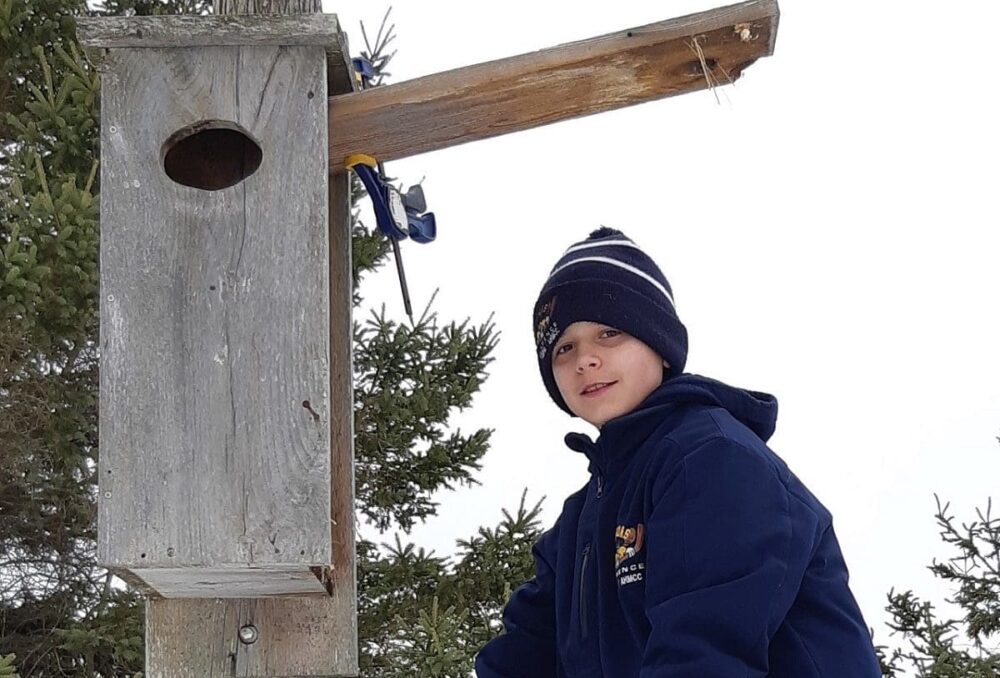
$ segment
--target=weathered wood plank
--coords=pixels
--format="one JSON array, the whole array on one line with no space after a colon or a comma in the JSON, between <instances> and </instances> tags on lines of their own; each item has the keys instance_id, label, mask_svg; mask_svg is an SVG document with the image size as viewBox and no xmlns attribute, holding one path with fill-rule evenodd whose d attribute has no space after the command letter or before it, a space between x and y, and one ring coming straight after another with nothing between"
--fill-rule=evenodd
<instances>
[{"instance_id":1,"label":"weathered wood plank","mask_svg":"<svg viewBox=\"0 0 1000 678\"><path fill-rule=\"evenodd\" d=\"M218 0L214 3L216 13L224 15L239 15L252 14L269 15L307 13L317 13L322 12L322 0Z\"/></svg>"},{"instance_id":2,"label":"weathered wood plank","mask_svg":"<svg viewBox=\"0 0 1000 678\"><path fill-rule=\"evenodd\" d=\"M77 19L77 36L82 47L93 49L233 46L326 46L339 44L340 28L336 14L290 14L270 16L220 16L216 15L202 16L171 15L120 17L81 17Z\"/></svg>"},{"instance_id":3,"label":"weathered wood plank","mask_svg":"<svg viewBox=\"0 0 1000 678\"><path fill-rule=\"evenodd\" d=\"M338 19L334 14L303 15L294 13L318 5L318 0L300 0L294 3L285 3L280 0L260 0L249 2L244 1L232 11L243 16L201 16L81 17L77 19L78 39L95 62L102 63L107 49L118 48L278 45L323 46L327 53L329 92L351 91L352 76L347 35L340 31ZM282 16L245 16L249 12L258 11L257 5L290 5Z\"/></svg>"},{"instance_id":4,"label":"weathered wood plank","mask_svg":"<svg viewBox=\"0 0 1000 678\"><path fill-rule=\"evenodd\" d=\"M326 46L327 62L327 72L328 92L332 94L351 92L356 87L355 76L352 64L347 34L341 31L336 42L331 43Z\"/></svg>"},{"instance_id":5,"label":"weathered wood plank","mask_svg":"<svg viewBox=\"0 0 1000 678\"><path fill-rule=\"evenodd\" d=\"M159 584L177 583L176 589L157 589L161 595L225 595L218 580L206 591L199 571L243 566L265 594L300 593L306 578L288 579L288 568L298 565L304 575L331 562L329 323L329 259L326 157L322 150L326 133L325 59L322 47L254 47L111 50L104 78L102 122L102 308L100 561L109 567L134 570L177 569ZM207 120L222 120L243 127L261 148L264 160L257 172L234 186L216 191L199 190L171 182L161 166L164 143L176 130ZM246 592L245 582L232 582L235 596Z\"/></svg>"},{"instance_id":6,"label":"weathered wood plank","mask_svg":"<svg viewBox=\"0 0 1000 678\"><path fill-rule=\"evenodd\" d=\"M152 599L147 602L147 665L150 678L261 678L265 676L356 676L358 672L358 645L356 607L356 575L354 526L353 409L351 397L331 400L330 432L332 460L331 487L332 493L331 536L334 565L326 571L330 586L329 597L208 600L176 600ZM349 186L348 175L342 172L329 176L330 306L331 393L350 393L353 385L352 354L352 296ZM239 641L239 628L252 623L259 633L258 641L248 646Z\"/></svg>"},{"instance_id":7,"label":"weathered wood plank","mask_svg":"<svg viewBox=\"0 0 1000 678\"><path fill-rule=\"evenodd\" d=\"M130 574L141 579L144 585L141 590L152 590L165 597L176 598L245 598L249 597L262 598L277 596L328 596L328 590L310 567L284 567L271 565L263 568L264 572L260 572L253 568L240 567L220 568L166 568L132 569Z\"/></svg>"},{"instance_id":8,"label":"weathered wood plank","mask_svg":"<svg viewBox=\"0 0 1000 678\"><path fill-rule=\"evenodd\" d=\"M330 420L332 509L331 522L332 566L329 573L332 596L326 609L332 626L327 632L330 643L338 648L341 666L348 667L344 675L357 675L358 647L356 569L354 442L353 359L353 296L350 182L346 172L329 176L330 234L330 366L331 392L348 394L331 402Z\"/></svg>"},{"instance_id":9,"label":"weathered wood plank","mask_svg":"<svg viewBox=\"0 0 1000 678\"><path fill-rule=\"evenodd\" d=\"M342 395L330 399L331 489L330 535L333 565L324 570L330 593L329 597L207 600L168 600L153 598L147 601L147 670L152 678L254 677L291 676L354 676L358 675L354 519L352 334L351 324L352 296L349 185L346 173L329 176L330 393ZM350 91L353 86L345 40L337 58L328 57L328 78L330 93ZM259 631L258 641L250 645L239 642L239 629L249 622Z\"/></svg>"},{"instance_id":10,"label":"weathered wood plank","mask_svg":"<svg viewBox=\"0 0 1000 678\"><path fill-rule=\"evenodd\" d=\"M341 594L330 598L296 598L204 600L178 600L150 599L146 606L146 662L148 678L248 678L357 676L356 644L345 645L338 642L341 637L354 633L352 620L334 615L353 601L340 601ZM257 639L248 645L240 640L240 629L249 624L257 631Z\"/></svg>"},{"instance_id":11,"label":"weathered wood plank","mask_svg":"<svg viewBox=\"0 0 1000 678\"><path fill-rule=\"evenodd\" d=\"M753 0L746 2L526 54L331 98L329 104L330 171L336 171L349 153L366 153L386 161L556 122L706 88L707 84L698 46L715 81L724 84L737 79L748 65L773 52L778 23L777 0Z\"/></svg>"}]
</instances>

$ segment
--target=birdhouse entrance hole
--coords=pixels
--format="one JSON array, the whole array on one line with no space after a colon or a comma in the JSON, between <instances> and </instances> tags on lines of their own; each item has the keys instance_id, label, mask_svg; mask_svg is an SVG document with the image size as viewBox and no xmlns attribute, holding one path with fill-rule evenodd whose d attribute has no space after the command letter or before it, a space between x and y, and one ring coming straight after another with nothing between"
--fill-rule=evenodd
<instances>
[{"instance_id":1,"label":"birdhouse entrance hole","mask_svg":"<svg viewBox=\"0 0 1000 678\"><path fill-rule=\"evenodd\" d=\"M165 172L174 181L183 185L208 191L219 190L235 185L253 174L261 165L263 154L259 144L243 129L235 123L217 120L200 122L177 131L168 138L163 147L162 160Z\"/></svg>"}]
</instances>

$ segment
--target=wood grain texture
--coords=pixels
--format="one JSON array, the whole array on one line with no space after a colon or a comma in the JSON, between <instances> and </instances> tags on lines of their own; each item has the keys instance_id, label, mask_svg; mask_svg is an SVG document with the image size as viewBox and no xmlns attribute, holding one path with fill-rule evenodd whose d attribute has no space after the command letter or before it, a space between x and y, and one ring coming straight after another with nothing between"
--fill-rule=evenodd
<instances>
[{"instance_id":1,"label":"wood grain texture","mask_svg":"<svg viewBox=\"0 0 1000 678\"><path fill-rule=\"evenodd\" d=\"M357 619L354 446L353 353L353 297L350 183L346 172L329 176L330 234L330 304L331 392L345 395L331 402L331 524L332 566L329 572L332 597L329 602L328 614L336 624L329 634L332 643L339 648L345 664L353 666L353 675L357 675Z\"/></svg>"},{"instance_id":2,"label":"wood grain texture","mask_svg":"<svg viewBox=\"0 0 1000 678\"><path fill-rule=\"evenodd\" d=\"M81 17L77 19L77 38L95 64L103 63L107 50L114 48L146 48L255 45L322 46L326 50L328 65L328 92L350 92L353 79L347 35L340 30L338 18L333 14L295 14L319 3L314 0L300 0L291 4L277 0L265 0L261 2L245 2L232 13L241 16L150 16L128 17ZM278 6L285 14L245 16L247 10L258 9L257 5Z\"/></svg>"},{"instance_id":3,"label":"wood grain texture","mask_svg":"<svg viewBox=\"0 0 1000 678\"><path fill-rule=\"evenodd\" d=\"M329 597L207 600L169 600L153 598L147 601L147 660L149 678L245 678L271 676L358 676L358 653L354 519L353 399L349 396L331 401L330 433L331 445L331 536L334 565L326 570L330 591ZM349 181L346 173L340 172L329 176L330 308L331 392L350 394L353 387L352 350L352 327ZM250 622L259 630L259 640L251 646L239 642L239 628Z\"/></svg>"},{"instance_id":4,"label":"wood grain texture","mask_svg":"<svg viewBox=\"0 0 1000 678\"><path fill-rule=\"evenodd\" d=\"M81 17L77 19L77 36L82 47L93 49L230 46L325 46L338 44L340 37L339 23L335 14L291 14L272 16L197 16L174 15L119 17Z\"/></svg>"},{"instance_id":5,"label":"wood grain texture","mask_svg":"<svg viewBox=\"0 0 1000 678\"><path fill-rule=\"evenodd\" d=\"M132 570L172 568L175 590L157 589L162 596L190 595L202 580L198 571L243 567L266 594L300 593L303 579L289 580L287 571L297 565L303 574L331 563L330 523L329 258L327 197L325 56L322 47L253 47L111 50L103 77L102 106L101 378L99 560L108 567ZM183 127L215 118L243 127L264 151L260 170L233 187L204 192L171 182L161 167L164 140ZM246 582L239 581L228 595L246 595ZM227 596L219 587L201 594Z\"/></svg>"},{"instance_id":6,"label":"wood grain texture","mask_svg":"<svg viewBox=\"0 0 1000 678\"><path fill-rule=\"evenodd\" d=\"M169 598L245 598L249 597L260 598L279 596L328 596L328 589L310 568L297 566L282 567L271 565L264 567L265 572L258 572L256 568L236 567L211 569L207 568L133 568L130 573L144 582L143 590L154 590L160 595L169 594Z\"/></svg>"},{"instance_id":7,"label":"wood grain texture","mask_svg":"<svg viewBox=\"0 0 1000 678\"><path fill-rule=\"evenodd\" d=\"M347 604L336 595L332 598L288 598L229 600L180 600L150 599L146 605L146 665L148 678L248 678L357 676L356 644L342 644L339 639L354 633L351 620L334 615ZM239 628L249 624L258 630L258 638L253 644L245 644L239 640Z\"/></svg>"},{"instance_id":8,"label":"wood grain texture","mask_svg":"<svg viewBox=\"0 0 1000 678\"><path fill-rule=\"evenodd\" d=\"M306 13L317 13L322 12L322 0L216 0L215 5L216 14L231 15L257 14L268 15Z\"/></svg>"},{"instance_id":9,"label":"wood grain texture","mask_svg":"<svg viewBox=\"0 0 1000 678\"><path fill-rule=\"evenodd\" d=\"M349 185L346 173L329 175L328 190L329 201L330 295L330 389L343 397L330 398L331 486L332 495L330 521L333 565L323 570L331 593L325 597L209 600L167 600L154 597L147 601L147 672L151 678L255 677L290 676L356 676L358 672L358 650L355 569L353 440L352 297ZM350 91L353 83L343 50L340 63L327 63L332 92ZM239 642L239 628L250 622L259 630L259 640L250 646Z\"/></svg>"},{"instance_id":10,"label":"wood grain texture","mask_svg":"<svg viewBox=\"0 0 1000 678\"><path fill-rule=\"evenodd\" d=\"M327 45L326 49L327 59L327 72L328 92L331 96L351 92L356 85L347 33L343 32L338 32L336 41Z\"/></svg>"},{"instance_id":11,"label":"wood grain texture","mask_svg":"<svg viewBox=\"0 0 1000 678\"><path fill-rule=\"evenodd\" d=\"M464 143L706 88L708 84L694 41L700 46L714 80L724 84L737 79L749 64L772 53L778 24L777 0L755 0L492 62L470 66L360 92L332 97L329 103L330 171L342 166L347 154L365 153L387 161Z\"/></svg>"}]
</instances>

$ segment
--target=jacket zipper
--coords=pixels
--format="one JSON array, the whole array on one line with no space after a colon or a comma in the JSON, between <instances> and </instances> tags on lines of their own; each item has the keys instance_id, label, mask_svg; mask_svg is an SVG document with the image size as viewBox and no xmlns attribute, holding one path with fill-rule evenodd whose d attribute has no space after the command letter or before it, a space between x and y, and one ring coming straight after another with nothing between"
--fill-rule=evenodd
<instances>
[{"instance_id":1,"label":"jacket zipper","mask_svg":"<svg viewBox=\"0 0 1000 678\"><path fill-rule=\"evenodd\" d=\"M591 547L590 542L584 546L580 577L579 606L581 633L582 638L587 638L588 634L587 614L586 579L587 566Z\"/></svg>"}]
</instances>

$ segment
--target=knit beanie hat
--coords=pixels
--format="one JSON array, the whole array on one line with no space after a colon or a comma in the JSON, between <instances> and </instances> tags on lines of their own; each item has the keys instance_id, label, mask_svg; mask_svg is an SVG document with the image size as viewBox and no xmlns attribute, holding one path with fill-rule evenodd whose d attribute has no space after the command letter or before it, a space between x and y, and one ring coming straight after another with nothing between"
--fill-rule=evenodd
<instances>
[{"instance_id":1,"label":"knit beanie hat","mask_svg":"<svg viewBox=\"0 0 1000 678\"><path fill-rule=\"evenodd\" d=\"M654 261L620 231L601 226L585 240L573 245L562 255L550 273L535 304L533 316L538 362L543 381L550 395L560 408L573 415L560 393L552 373L551 348L565 329L576 321L588 321L608 325L635 337L647 345L670 364L666 379L683 373L687 354L687 331L677 316L669 283Z\"/></svg>"}]
</instances>

